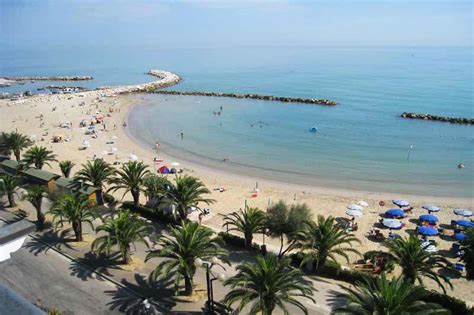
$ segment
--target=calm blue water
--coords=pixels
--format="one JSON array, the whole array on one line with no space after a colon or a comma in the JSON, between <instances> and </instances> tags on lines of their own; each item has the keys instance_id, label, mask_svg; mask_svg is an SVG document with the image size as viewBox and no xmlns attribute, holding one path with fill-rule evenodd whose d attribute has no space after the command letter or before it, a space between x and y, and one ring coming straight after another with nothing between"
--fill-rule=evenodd
<instances>
[{"instance_id":1,"label":"calm blue water","mask_svg":"<svg viewBox=\"0 0 474 315\"><path fill-rule=\"evenodd\" d=\"M0 51L0 75L93 75L95 79L89 82L75 82L71 84L88 87L145 82L151 79L143 73L153 68L170 70L183 76L184 81L172 89L257 93L287 96L329 98L340 103L335 107L328 107L232 99L143 95L143 105L131 113L131 133L151 146L159 140L165 148L177 154L187 151L190 159L240 172L301 183L322 184L336 187L439 195L473 197L474 187L474 140L473 127L441 123L399 119L399 113L408 111L474 118L472 48L330 48L276 45L270 46L206 47L172 48L160 47L159 43L137 47L91 44L84 47L70 46L4 46ZM0 92L34 89L52 83L38 82L33 85L0 88ZM316 135L307 132L313 125L320 130ZM223 114L217 117L212 113L224 106ZM467 167L460 171L456 166L462 161ZM182 141L178 135L181 129L186 133ZM410 144L414 147L407 159ZM230 162L220 162L225 156Z\"/></svg>"}]
</instances>

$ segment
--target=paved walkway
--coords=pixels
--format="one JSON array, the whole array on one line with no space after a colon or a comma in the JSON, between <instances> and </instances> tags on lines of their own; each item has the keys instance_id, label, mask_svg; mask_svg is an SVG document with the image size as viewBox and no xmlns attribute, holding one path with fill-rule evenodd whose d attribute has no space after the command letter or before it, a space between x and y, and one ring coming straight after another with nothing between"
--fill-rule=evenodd
<instances>
[{"instance_id":1,"label":"paved walkway","mask_svg":"<svg viewBox=\"0 0 474 315\"><path fill-rule=\"evenodd\" d=\"M94 266L95 270L107 276L112 280L122 284L154 302L158 309L165 314L171 311L182 312L201 311L204 305L205 299L194 302L182 302L175 300L171 281L160 281L156 283L148 281L148 275L162 259L154 259L146 263L139 264L135 270L129 271L122 269L118 260L113 258L98 260L95 255L90 253L90 242L97 235L87 225L83 225L85 239L90 241L79 244L72 241L73 233L65 229L55 231L50 229L36 235L41 241L30 241L21 251L26 251L38 256L43 255L51 250L45 243L56 248L77 260L70 263L67 271L57 269L62 278L66 276L75 280L79 279L85 283L95 283L99 280L104 281L91 270L84 268L82 264ZM309 308L311 314L329 314L331 309L330 302L333 297L333 292L341 290L338 285L326 279L311 279L318 290L314 296L316 304L302 298L302 302ZM254 255L240 249L231 248L229 259L233 266L227 266L225 271L216 268L216 272L224 273L227 278L235 274L235 267L245 261L253 261ZM228 291L221 282L214 281L214 297L216 301L222 299ZM205 273L203 269L199 269L196 274L195 279L198 289L205 293ZM137 258L143 262L147 249L143 244L137 244L136 250L132 253L132 257ZM122 307L132 307L142 299L132 298L120 299L114 303L123 303ZM153 232L150 238L154 239L158 234L167 233L166 227L158 224L153 224ZM22 208L31 215L28 217L35 221L35 214L27 203L22 203ZM289 307L290 313L295 314L302 313L293 307ZM12 216L8 212L0 211L0 216ZM110 301L95 302L104 306ZM99 225L101 221L97 220L95 226ZM106 290L102 290L103 295Z\"/></svg>"},{"instance_id":2,"label":"paved walkway","mask_svg":"<svg viewBox=\"0 0 474 315\"><path fill-rule=\"evenodd\" d=\"M0 264L0 283L6 285L42 309L54 307L68 314L119 314L121 308L127 307L125 301L137 299L138 297L111 283L102 279L91 279L85 281L76 275L86 272L84 267L75 266L75 273L71 273L71 261L52 250L36 252L30 251L31 242L28 238L26 246L13 254L12 258Z\"/></svg>"}]
</instances>

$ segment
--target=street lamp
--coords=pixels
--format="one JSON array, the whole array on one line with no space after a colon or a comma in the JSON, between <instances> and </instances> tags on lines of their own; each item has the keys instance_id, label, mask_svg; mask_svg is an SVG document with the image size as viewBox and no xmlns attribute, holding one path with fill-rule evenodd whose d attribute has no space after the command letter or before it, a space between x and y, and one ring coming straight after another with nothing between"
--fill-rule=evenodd
<instances>
[{"instance_id":1,"label":"street lamp","mask_svg":"<svg viewBox=\"0 0 474 315\"><path fill-rule=\"evenodd\" d=\"M207 284L208 304L208 314L214 315L214 311L213 290L213 286L212 282L216 280L225 281L225 275L220 273L217 276L213 274L211 269L215 265L220 266L225 272L225 269L220 263L218 258L214 256L211 259L211 261L205 261L200 258L196 258L194 263L196 267L201 267L206 266L206 280Z\"/></svg>"}]
</instances>

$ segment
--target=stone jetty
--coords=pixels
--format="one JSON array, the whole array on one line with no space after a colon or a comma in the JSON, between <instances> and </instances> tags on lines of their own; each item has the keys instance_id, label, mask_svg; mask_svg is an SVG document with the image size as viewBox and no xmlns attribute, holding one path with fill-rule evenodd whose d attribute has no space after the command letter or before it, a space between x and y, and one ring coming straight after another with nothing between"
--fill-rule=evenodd
<instances>
[{"instance_id":1,"label":"stone jetty","mask_svg":"<svg viewBox=\"0 0 474 315\"><path fill-rule=\"evenodd\" d=\"M167 71L159 70L151 70L146 74L159 78L159 80L147 83L135 85L120 86L106 87L100 87L96 90L102 90L119 94L140 93L147 92L151 92L157 89L171 86L178 83L181 79L181 77L173 73Z\"/></svg>"},{"instance_id":2,"label":"stone jetty","mask_svg":"<svg viewBox=\"0 0 474 315\"><path fill-rule=\"evenodd\" d=\"M401 118L427 120L438 121L454 123L459 124L466 124L473 125L474 123L474 119L464 118L459 118L443 116L440 116L428 114L424 114L405 112L401 114Z\"/></svg>"},{"instance_id":3,"label":"stone jetty","mask_svg":"<svg viewBox=\"0 0 474 315\"><path fill-rule=\"evenodd\" d=\"M21 76L19 77L4 77L2 78L8 80L13 81L78 81L91 80L94 78L91 76Z\"/></svg>"},{"instance_id":4,"label":"stone jetty","mask_svg":"<svg viewBox=\"0 0 474 315\"><path fill-rule=\"evenodd\" d=\"M273 96L253 94L224 93L212 92L204 92L182 91L153 91L151 92L156 94L175 95L184 95L197 96L218 97L241 98L262 100L284 102L291 102L298 103L313 104L329 106L335 106L337 103L334 101L326 99L300 98L287 97Z\"/></svg>"}]
</instances>

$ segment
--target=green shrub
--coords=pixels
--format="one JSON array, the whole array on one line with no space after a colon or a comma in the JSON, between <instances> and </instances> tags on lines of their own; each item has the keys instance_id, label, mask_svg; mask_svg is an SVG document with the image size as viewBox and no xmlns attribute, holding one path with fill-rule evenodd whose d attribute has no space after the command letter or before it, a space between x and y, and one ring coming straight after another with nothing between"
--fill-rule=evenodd
<instances>
[{"instance_id":1,"label":"green shrub","mask_svg":"<svg viewBox=\"0 0 474 315\"><path fill-rule=\"evenodd\" d=\"M242 237L231 234L224 232L219 232L218 235L220 237L224 240L226 244L245 249L249 249L253 251L260 251L261 247L257 244L253 243L252 244L251 248L246 248L245 245L245 239Z\"/></svg>"},{"instance_id":2,"label":"green shrub","mask_svg":"<svg viewBox=\"0 0 474 315\"><path fill-rule=\"evenodd\" d=\"M175 224L176 222L173 216L169 215L166 214L161 211L160 211L150 208L142 206L136 206L130 201L127 201L123 202L122 207L131 211L145 218L154 222L161 223L168 223Z\"/></svg>"},{"instance_id":3,"label":"green shrub","mask_svg":"<svg viewBox=\"0 0 474 315\"><path fill-rule=\"evenodd\" d=\"M440 293L434 291L430 291L428 296L423 301L431 303L436 303L447 309L451 311L452 314L474 314L474 309L469 309L465 302L459 299Z\"/></svg>"}]
</instances>

